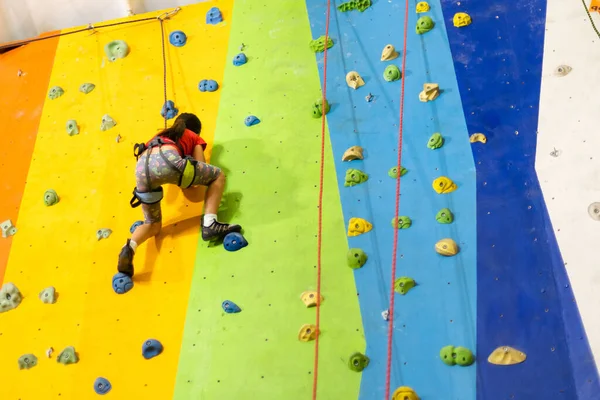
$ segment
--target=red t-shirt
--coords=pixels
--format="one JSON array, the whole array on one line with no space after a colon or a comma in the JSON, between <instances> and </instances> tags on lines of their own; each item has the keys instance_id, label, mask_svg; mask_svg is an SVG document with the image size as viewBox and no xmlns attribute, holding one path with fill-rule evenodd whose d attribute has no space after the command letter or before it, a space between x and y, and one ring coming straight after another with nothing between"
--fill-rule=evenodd
<instances>
[{"instance_id":1,"label":"red t-shirt","mask_svg":"<svg viewBox=\"0 0 600 400\"><path fill-rule=\"evenodd\" d=\"M176 146L178 151L182 157L187 156L192 156L194 147L197 145L201 145L203 150L206 150L207 143L198 135L194 132L190 130L186 129L181 137L178 142L178 146ZM150 142L150 141L146 143L146 147ZM181 154L181 150L183 150L183 154Z\"/></svg>"}]
</instances>

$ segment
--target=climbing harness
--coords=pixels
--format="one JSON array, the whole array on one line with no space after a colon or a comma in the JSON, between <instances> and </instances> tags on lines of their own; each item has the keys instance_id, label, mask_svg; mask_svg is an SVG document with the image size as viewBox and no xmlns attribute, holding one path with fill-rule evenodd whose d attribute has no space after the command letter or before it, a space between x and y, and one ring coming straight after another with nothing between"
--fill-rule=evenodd
<instances>
[{"instance_id":1,"label":"climbing harness","mask_svg":"<svg viewBox=\"0 0 600 400\"><path fill-rule=\"evenodd\" d=\"M179 174L180 178L178 184L181 188L186 189L192 185L196 176L196 171L197 161L191 157L187 156L183 157L185 164L182 171L167 158L161 149L163 145L176 145L182 154L183 152L181 146L176 142L169 139L158 136L150 141L147 146L143 143L138 143L134 145L134 155L137 161L146 151L145 170L147 184L147 188L151 187L149 160L152 149L158 147L159 153L167 165ZM162 186L146 192L141 192L135 187L133 191L133 196L130 202L131 207L135 208L142 204L155 204L161 201L163 197L163 189Z\"/></svg>"}]
</instances>

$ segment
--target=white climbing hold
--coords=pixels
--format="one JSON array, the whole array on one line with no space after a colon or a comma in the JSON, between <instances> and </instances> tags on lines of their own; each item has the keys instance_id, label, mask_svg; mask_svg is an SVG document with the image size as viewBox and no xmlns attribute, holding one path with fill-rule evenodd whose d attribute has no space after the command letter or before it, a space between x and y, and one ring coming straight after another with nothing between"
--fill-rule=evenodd
<instances>
[{"instance_id":1,"label":"white climbing hold","mask_svg":"<svg viewBox=\"0 0 600 400\"><path fill-rule=\"evenodd\" d=\"M46 352L46 356L49 358L51 358L51 356L53 352L54 351L52 347L51 347L47 349Z\"/></svg>"},{"instance_id":2,"label":"white climbing hold","mask_svg":"<svg viewBox=\"0 0 600 400\"><path fill-rule=\"evenodd\" d=\"M13 225L10 219L0 223L0 228L2 232L2 237L5 238L12 236L17 233L17 228Z\"/></svg>"},{"instance_id":3,"label":"white climbing hold","mask_svg":"<svg viewBox=\"0 0 600 400\"><path fill-rule=\"evenodd\" d=\"M383 319L386 321L390 320L389 319L389 310L384 310L381 314Z\"/></svg>"},{"instance_id":4,"label":"white climbing hold","mask_svg":"<svg viewBox=\"0 0 600 400\"><path fill-rule=\"evenodd\" d=\"M559 77L563 77L570 73L572 71L572 67L571 67L567 65L560 65L555 69L554 74Z\"/></svg>"}]
</instances>

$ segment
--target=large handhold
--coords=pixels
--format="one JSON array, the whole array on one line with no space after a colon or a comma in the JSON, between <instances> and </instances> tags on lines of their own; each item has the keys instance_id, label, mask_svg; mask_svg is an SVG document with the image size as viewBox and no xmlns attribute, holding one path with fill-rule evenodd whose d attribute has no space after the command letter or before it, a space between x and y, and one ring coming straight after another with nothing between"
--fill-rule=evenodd
<instances>
[{"instance_id":1,"label":"large handhold","mask_svg":"<svg viewBox=\"0 0 600 400\"><path fill-rule=\"evenodd\" d=\"M359 146L352 146L345 151L342 157L342 161L350 161L360 159L360 160L364 159L363 154L363 148Z\"/></svg>"},{"instance_id":2,"label":"large handhold","mask_svg":"<svg viewBox=\"0 0 600 400\"><path fill-rule=\"evenodd\" d=\"M416 31L417 34L422 34L428 32L433 29L434 25L434 23L431 17L427 16L422 16L417 20Z\"/></svg>"},{"instance_id":3,"label":"large handhold","mask_svg":"<svg viewBox=\"0 0 600 400\"><path fill-rule=\"evenodd\" d=\"M105 395L106 394L112 389L112 385L111 384L107 379L102 377L99 377L95 380L94 385L94 390L97 394L101 395Z\"/></svg>"},{"instance_id":4,"label":"large handhold","mask_svg":"<svg viewBox=\"0 0 600 400\"><path fill-rule=\"evenodd\" d=\"M400 277L395 280L394 284L394 288L395 292L400 293L398 294L405 295L411 289L416 286L416 284L415 280L409 277Z\"/></svg>"},{"instance_id":5,"label":"large handhold","mask_svg":"<svg viewBox=\"0 0 600 400\"><path fill-rule=\"evenodd\" d=\"M361 372L369 365L370 359L365 355L359 352L355 352L349 357L348 366L351 370L357 372Z\"/></svg>"},{"instance_id":6,"label":"large handhold","mask_svg":"<svg viewBox=\"0 0 600 400\"><path fill-rule=\"evenodd\" d=\"M71 136L79 134L79 131L77 123L75 120L68 120L66 124L66 130L68 135Z\"/></svg>"},{"instance_id":7,"label":"large handhold","mask_svg":"<svg viewBox=\"0 0 600 400\"><path fill-rule=\"evenodd\" d=\"M317 53L318 52L324 52L325 48L325 36L321 36L321 37L311 41L309 45L309 46L313 52ZM332 39L329 36L327 39L327 49L331 48L334 44Z\"/></svg>"},{"instance_id":8,"label":"large handhold","mask_svg":"<svg viewBox=\"0 0 600 400\"><path fill-rule=\"evenodd\" d=\"M353 236L357 236L361 234L366 233L372 230L372 224L362 218L350 218L348 226L348 236L352 237Z\"/></svg>"},{"instance_id":9,"label":"large handhold","mask_svg":"<svg viewBox=\"0 0 600 400\"><path fill-rule=\"evenodd\" d=\"M354 89L356 89L359 87L363 86L365 83L362 77L355 71L350 71L346 76L346 82L348 86Z\"/></svg>"},{"instance_id":10,"label":"large handhold","mask_svg":"<svg viewBox=\"0 0 600 400\"><path fill-rule=\"evenodd\" d=\"M432 183L432 188L439 194L447 194L452 192L456 190L457 186L449 177L442 176L435 179Z\"/></svg>"},{"instance_id":11,"label":"large handhold","mask_svg":"<svg viewBox=\"0 0 600 400\"><path fill-rule=\"evenodd\" d=\"M381 61L389 61L397 58L399 55L394 46L390 44L387 44L382 51L381 57Z\"/></svg>"},{"instance_id":12,"label":"large handhold","mask_svg":"<svg viewBox=\"0 0 600 400\"><path fill-rule=\"evenodd\" d=\"M129 47L125 41L121 40L115 40L106 44L104 49L105 53L111 63L119 59L125 58L129 53Z\"/></svg>"},{"instance_id":13,"label":"large handhold","mask_svg":"<svg viewBox=\"0 0 600 400\"><path fill-rule=\"evenodd\" d=\"M453 25L456 27L464 27L470 25L472 22L471 18L469 14L463 12L459 12L454 15L453 20Z\"/></svg>"},{"instance_id":14,"label":"large handhold","mask_svg":"<svg viewBox=\"0 0 600 400\"><path fill-rule=\"evenodd\" d=\"M77 363L79 359L74 347L72 346L68 346L59 354L57 358L57 362L65 365Z\"/></svg>"},{"instance_id":15,"label":"large handhold","mask_svg":"<svg viewBox=\"0 0 600 400\"><path fill-rule=\"evenodd\" d=\"M328 101L327 102L326 98L324 104L322 98L321 98L316 101L315 102L312 107L313 118L318 118L322 117L323 114L327 114L329 112L330 108Z\"/></svg>"},{"instance_id":16,"label":"large handhold","mask_svg":"<svg viewBox=\"0 0 600 400\"><path fill-rule=\"evenodd\" d=\"M85 94L88 94L95 89L95 85L92 83L84 83L79 87L79 91Z\"/></svg>"},{"instance_id":17,"label":"large handhold","mask_svg":"<svg viewBox=\"0 0 600 400\"><path fill-rule=\"evenodd\" d=\"M307 308L314 307L320 304L324 301L324 296L320 295L315 291L306 291L302 293L300 297L302 301L306 306Z\"/></svg>"},{"instance_id":18,"label":"large handhold","mask_svg":"<svg viewBox=\"0 0 600 400\"><path fill-rule=\"evenodd\" d=\"M222 14L218 7L213 7L207 12L206 17L206 23L214 25L219 23L223 21Z\"/></svg>"},{"instance_id":19,"label":"large handhold","mask_svg":"<svg viewBox=\"0 0 600 400\"><path fill-rule=\"evenodd\" d=\"M455 255L459 252L458 246L455 241L449 238L446 238L439 241L435 244L435 251L439 254L443 256L450 257Z\"/></svg>"},{"instance_id":20,"label":"large handhold","mask_svg":"<svg viewBox=\"0 0 600 400\"><path fill-rule=\"evenodd\" d=\"M502 346L497 348L490 354L488 358L488 362L495 365L513 365L521 363L526 360L526 355L525 353L508 346Z\"/></svg>"},{"instance_id":21,"label":"large handhold","mask_svg":"<svg viewBox=\"0 0 600 400\"><path fill-rule=\"evenodd\" d=\"M37 365L38 361L37 357L35 355L31 354L25 354L18 358L18 366L20 370L33 368Z\"/></svg>"},{"instance_id":22,"label":"large handhold","mask_svg":"<svg viewBox=\"0 0 600 400\"><path fill-rule=\"evenodd\" d=\"M42 302L46 304L54 304L56 300L56 293L55 288L51 286L42 290L39 294L39 297Z\"/></svg>"},{"instance_id":23,"label":"large handhold","mask_svg":"<svg viewBox=\"0 0 600 400\"><path fill-rule=\"evenodd\" d=\"M147 339L142 346L142 354L145 359L150 359L157 356L161 354L163 350L163 346L158 340L154 339Z\"/></svg>"},{"instance_id":24,"label":"large handhold","mask_svg":"<svg viewBox=\"0 0 600 400\"><path fill-rule=\"evenodd\" d=\"M110 129L114 127L117 124L115 120L111 118L108 114L107 114L102 117L101 127L101 131L105 131Z\"/></svg>"},{"instance_id":25,"label":"large handhold","mask_svg":"<svg viewBox=\"0 0 600 400\"><path fill-rule=\"evenodd\" d=\"M439 133L434 133L429 139L427 145L428 148L433 150L438 149L442 147L444 143L444 139L442 135Z\"/></svg>"},{"instance_id":26,"label":"large handhold","mask_svg":"<svg viewBox=\"0 0 600 400\"><path fill-rule=\"evenodd\" d=\"M49 189L45 191L44 196L44 202L46 206L51 206L57 204L59 201L59 197L56 191L52 189Z\"/></svg>"},{"instance_id":27,"label":"large handhold","mask_svg":"<svg viewBox=\"0 0 600 400\"><path fill-rule=\"evenodd\" d=\"M312 324L304 324L300 329L298 335L298 339L301 341L306 342L314 340L318 334L316 326Z\"/></svg>"},{"instance_id":28,"label":"large handhold","mask_svg":"<svg viewBox=\"0 0 600 400\"><path fill-rule=\"evenodd\" d=\"M53 86L49 91L48 95L49 99L53 100L56 99L64 94L64 90L61 87L57 86Z\"/></svg>"},{"instance_id":29,"label":"large handhold","mask_svg":"<svg viewBox=\"0 0 600 400\"><path fill-rule=\"evenodd\" d=\"M162 118L171 119L176 117L179 111L172 100L167 100L163 105L161 110L161 114Z\"/></svg>"},{"instance_id":30,"label":"large handhold","mask_svg":"<svg viewBox=\"0 0 600 400\"><path fill-rule=\"evenodd\" d=\"M4 284L0 290L0 313L8 311L17 308L20 304L22 300L22 296L19 290L14 284L9 282Z\"/></svg>"},{"instance_id":31,"label":"large handhold","mask_svg":"<svg viewBox=\"0 0 600 400\"><path fill-rule=\"evenodd\" d=\"M420 1L422 2L417 3L416 8L416 13L420 13L427 12L430 10L430 7L428 3L424 1Z\"/></svg>"},{"instance_id":32,"label":"large handhold","mask_svg":"<svg viewBox=\"0 0 600 400\"><path fill-rule=\"evenodd\" d=\"M439 85L435 83L426 83L423 85L423 89L424 90L419 93L419 100L422 102L427 102L435 100L439 95L440 93Z\"/></svg>"},{"instance_id":33,"label":"large handhold","mask_svg":"<svg viewBox=\"0 0 600 400\"><path fill-rule=\"evenodd\" d=\"M467 366L471 365L475 362L475 358L473 354L469 349L463 347L450 345L443 347L440 351L440 359L446 364L450 366L458 365L461 366Z\"/></svg>"},{"instance_id":34,"label":"large handhold","mask_svg":"<svg viewBox=\"0 0 600 400\"><path fill-rule=\"evenodd\" d=\"M0 227L2 234L2 238L7 238L16 234L17 232L17 228L13 225L11 220L10 219L0 223Z\"/></svg>"},{"instance_id":35,"label":"large handhold","mask_svg":"<svg viewBox=\"0 0 600 400\"><path fill-rule=\"evenodd\" d=\"M420 400L420 399L416 393L412 388L406 386L402 386L397 388L394 392L392 396L392 400Z\"/></svg>"},{"instance_id":36,"label":"large handhold","mask_svg":"<svg viewBox=\"0 0 600 400\"><path fill-rule=\"evenodd\" d=\"M176 47L181 47L185 45L187 41L187 37L185 33L182 31L177 30L179 31L173 31L169 36L169 40L172 45Z\"/></svg>"},{"instance_id":37,"label":"large handhold","mask_svg":"<svg viewBox=\"0 0 600 400\"><path fill-rule=\"evenodd\" d=\"M366 254L362 249L358 248L350 248L347 253L347 263L350 268L355 269L360 268L367 262L368 258Z\"/></svg>"},{"instance_id":38,"label":"large handhold","mask_svg":"<svg viewBox=\"0 0 600 400\"><path fill-rule=\"evenodd\" d=\"M348 169L346 172L345 177L345 181L344 186L349 187L354 186L367 181L369 176L365 173L357 169Z\"/></svg>"},{"instance_id":39,"label":"large handhold","mask_svg":"<svg viewBox=\"0 0 600 400\"><path fill-rule=\"evenodd\" d=\"M385 81L390 82L396 81L400 79L401 79L402 75L401 71L399 69L396 65L388 65L385 69L383 75Z\"/></svg>"}]
</instances>

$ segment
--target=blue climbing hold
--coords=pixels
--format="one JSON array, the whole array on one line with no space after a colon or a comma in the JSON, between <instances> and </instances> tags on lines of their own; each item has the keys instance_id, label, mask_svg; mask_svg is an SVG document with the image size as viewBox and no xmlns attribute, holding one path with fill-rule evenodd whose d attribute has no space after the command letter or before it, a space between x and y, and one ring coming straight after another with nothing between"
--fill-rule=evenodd
<instances>
[{"instance_id":1,"label":"blue climbing hold","mask_svg":"<svg viewBox=\"0 0 600 400\"><path fill-rule=\"evenodd\" d=\"M177 47L181 47L185 45L187 40L187 37L185 33L181 31L173 31L169 36L169 40L172 45Z\"/></svg>"},{"instance_id":2,"label":"blue climbing hold","mask_svg":"<svg viewBox=\"0 0 600 400\"><path fill-rule=\"evenodd\" d=\"M256 116L250 115L251 116L246 117L244 121L245 125L249 127L255 125L259 124L261 122Z\"/></svg>"},{"instance_id":3,"label":"blue climbing hold","mask_svg":"<svg viewBox=\"0 0 600 400\"><path fill-rule=\"evenodd\" d=\"M133 288L134 285L132 279L127 275L123 273L119 272L113 276L112 285L113 283L113 290L118 294L124 294Z\"/></svg>"},{"instance_id":4,"label":"blue climbing hold","mask_svg":"<svg viewBox=\"0 0 600 400\"><path fill-rule=\"evenodd\" d=\"M228 234L224 237L223 242L224 248L228 251L236 251L242 248L247 246L248 244L247 240L241 234L236 232L233 232Z\"/></svg>"},{"instance_id":5,"label":"blue climbing hold","mask_svg":"<svg viewBox=\"0 0 600 400\"><path fill-rule=\"evenodd\" d=\"M240 53L234 57L233 62L234 66L239 66L243 65L247 62L247 58L245 54L244 53Z\"/></svg>"},{"instance_id":6,"label":"blue climbing hold","mask_svg":"<svg viewBox=\"0 0 600 400\"><path fill-rule=\"evenodd\" d=\"M231 301L227 300L225 300L222 304L223 310L227 313L238 313L242 310L236 304Z\"/></svg>"},{"instance_id":7,"label":"blue climbing hold","mask_svg":"<svg viewBox=\"0 0 600 400\"><path fill-rule=\"evenodd\" d=\"M112 388L112 386L110 382L106 379L102 377L99 377L95 380L94 385L94 390L97 394L102 395L104 395L108 393Z\"/></svg>"},{"instance_id":8,"label":"blue climbing hold","mask_svg":"<svg viewBox=\"0 0 600 400\"><path fill-rule=\"evenodd\" d=\"M175 106L174 102L170 100L168 100L163 106L161 111L161 115L163 118L170 119L175 118L177 115L179 111Z\"/></svg>"},{"instance_id":9,"label":"blue climbing hold","mask_svg":"<svg viewBox=\"0 0 600 400\"><path fill-rule=\"evenodd\" d=\"M157 356L162 353L163 349L162 345L158 340L154 339L149 339L144 342L144 343L142 347L142 354L145 359L150 359Z\"/></svg>"},{"instance_id":10,"label":"blue climbing hold","mask_svg":"<svg viewBox=\"0 0 600 400\"><path fill-rule=\"evenodd\" d=\"M217 82L213 80L209 80L203 79L205 80L201 80L198 86L199 90L202 92L213 92L217 90L219 86Z\"/></svg>"},{"instance_id":11,"label":"blue climbing hold","mask_svg":"<svg viewBox=\"0 0 600 400\"><path fill-rule=\"evenodd\" d=\"M206 17L206 23L209 24L217 24L223 21L222 15L220 10L216 7L213 7L207 12Z\"/></svg>"},{"instance_id":12,"label":"blue climbing hold","mask_svg":"<svg viewBox=\"0 0 600 400\"><path fill-rule=\"evenodd\" d=\"M133 234L135 230L136 230L138 226L140 226L144 224L144 222L140 220L138 220L133 223L130 228L130 233Z\"/></svg>"}]
</instances>

